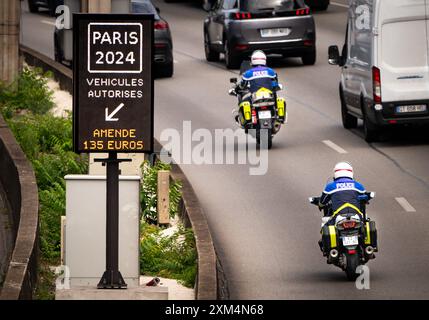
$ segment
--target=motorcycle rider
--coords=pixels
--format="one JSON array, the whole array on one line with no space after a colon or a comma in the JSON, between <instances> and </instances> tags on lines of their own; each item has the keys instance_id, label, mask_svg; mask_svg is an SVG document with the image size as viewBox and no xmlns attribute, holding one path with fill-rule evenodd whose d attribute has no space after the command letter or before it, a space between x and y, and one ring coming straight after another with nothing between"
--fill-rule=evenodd
<instances>
[{"instance_id":1,"label":"motorcycle rider","mask_svg":"<svg viewBox=\"0 0 429 320\"><path fill-rule=\"evenodd\" d=\"M330 219L341 213L351 213L363 216L360 207L358 196L366 193L366 191L364 186L360 183L354 180L353 167L347 162L338 162L334 168L334 180L326 185L319 201L319 209L322 210L330 201L331 205L331 210L326 210L324 220L328 225L333 224L335 219Z\"/></svg>"},{"instance_id":2,"label":"motorcycle rider","mask_svg":"<svg viewBox=\"0 0 429 320\"><path fill-rule=\"evenodd\" d=\"M251 58L251 65L253 66L242 75L242 79L237 83L236 88L230 90L230 94L232 92L237 93L240 102L246 100L250 100L252 93L256 92L261 88L265 88L270 90L274 92L280 89L281 87L278 82L278 76L276 72L272 69L266 66L266 62L267 58L265 54L262 50L257 50L252 53ZM239 123L239 117L237 114L235 117L236 122Z\"/></svg>"},{"instance_id":3,"label":"motorcycle rider","mask_svg":"<svg viewBox=\"0 0 429 320\"><path fill-rule=\"evenodd\" d=\"M252 68L246 71L243 75L241 80L238 84L239 89L243 89L248 88L251 94L263 87L272 90L276 89L278 86L278 77L276 72L272 69L266 66L266 61L267 59L265 53L261 50L257 50L252 53L251 62Z\"/></svg>"}]
</instances>

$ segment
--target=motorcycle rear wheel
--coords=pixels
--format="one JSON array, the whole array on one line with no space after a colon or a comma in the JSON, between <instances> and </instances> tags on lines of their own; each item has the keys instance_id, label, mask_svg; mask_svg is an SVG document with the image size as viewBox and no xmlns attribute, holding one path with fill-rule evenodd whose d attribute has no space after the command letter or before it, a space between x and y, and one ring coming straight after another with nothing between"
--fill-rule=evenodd
<instances>
[{"instance_id":1,"label":"motorcycle rear wheel","mask_svg":"<svg viewBox=\"0 0 429 320\"><path fill-rule=\"evenodd\" d=\"M267 130L268 139L267 143L263 143L261 146L261 134L260 130L258 130L256 140L259 147L267 148L268 150L272 148L272 137L273 139L272 129L264 129L262 130Z\"/></svg>"},{"instance_id":2,"label":"motorcycle rear wheel","mask_svg":"<svg viewBox=\"0 0 429 320\"><path fill-rule=\"evenodd\" d=\"M349 254L345 254L346 260L346 267L345 271L347 276L347 279L350 281L354 281L357 279L358 275L356 272L357 268L359 265L359 256L356 254L351 255Z\"/></svg>"}]
</instances>

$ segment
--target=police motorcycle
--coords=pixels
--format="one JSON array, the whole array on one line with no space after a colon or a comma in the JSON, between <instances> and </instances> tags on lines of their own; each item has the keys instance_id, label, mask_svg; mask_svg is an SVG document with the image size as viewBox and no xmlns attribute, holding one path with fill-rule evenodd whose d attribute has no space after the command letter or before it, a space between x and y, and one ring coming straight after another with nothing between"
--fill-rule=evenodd
<instances>
[{"instance_id":1,"label":"police motorcycle","mask_svg":"<svg viewBox=\"0 0 429 320\"><path fill-rule=\"evenodd\" d=\"M375 192L368 192L359 196L361 215L351 210L344 213L332 214L332 209L330 203L323 208L324 214L321 231L322 239L320 245L323 256L327 257L327 263L335 265L345 271L348 280L355 281L358 276L357 269L360 265L364 265L370 260L375 258L375 252L378 252L377 239L377 232L375 222L366 217L366 206L375 196ZM319 206L320 197L309 197L309 203Z\"/></svg>"},{"instance_id":2,"label":"police motorcycle","mask_svg":"<svg viewBox=\"0 0 429 320\"><path fill-rule=\"evenodd\" d=\"M277 96L277 92L283 89L281 84L271 90L262 87L258 91L251 93L248 88L240 88L237 78L231 78L230 81L234 86L229 90L229 94L238 98L238 109L233 109L233 114L236 121L240 128L244 129L246 134L250 134L255 138L258 145L266 148L271 149L273 136L279 132L281 125L287 122L286 102L284 98ZM249 61L244 61L241 66L240 74L243 74L250 66Z\"/></svg>"}]
</instances>

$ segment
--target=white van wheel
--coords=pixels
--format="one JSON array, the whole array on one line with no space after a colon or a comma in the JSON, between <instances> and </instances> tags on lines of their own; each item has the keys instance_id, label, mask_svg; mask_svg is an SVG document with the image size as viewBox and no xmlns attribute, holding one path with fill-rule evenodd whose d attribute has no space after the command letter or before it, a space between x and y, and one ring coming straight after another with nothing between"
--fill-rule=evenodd
<instances>
[{"instance_id":1,"label":"white van wheel","mask_svg":"<svg viewBox=\"0 0 429 320\"><path fill-rule=\"evenodd\" d=\"M372 124L365 113L363 120L364 132L365 141L369 143L376 142L379 140L379 130L376 125Z\"/></svg>"}]
</instances>

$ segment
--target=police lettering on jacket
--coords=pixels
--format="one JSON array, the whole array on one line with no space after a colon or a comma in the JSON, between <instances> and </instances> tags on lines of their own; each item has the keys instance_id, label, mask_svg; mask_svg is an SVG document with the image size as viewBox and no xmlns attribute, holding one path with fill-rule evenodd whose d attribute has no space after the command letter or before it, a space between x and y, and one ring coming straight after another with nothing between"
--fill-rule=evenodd
<instances>
[{"instance_id":1,"label":"police lettering on jacket","mask_svg":"<svg viewBox=\"0 0 429 320\"><path fill-rule=\"evenodd\" d=\"M249 70L244 73L242 77L242 81L250 83L250 92L255 92L259 89L263 87L272 90L277 84L277 75L274 70L270 68L262 66L258 66Z\"/></svg>"},{"instance_id":2,"label":"police lettering on jacket","mask_svg":"<svg viewBox=\"0 0 429 320\"><path fill-rule=\"evenodd\" d=\"M262 67L256 67L249 70L243 74L243 80L248 81L254 80L258 78L268 78L275 79L277 75L276 75L275 71L270 68L260 66Z\"/></svg>"}]
</instances>

